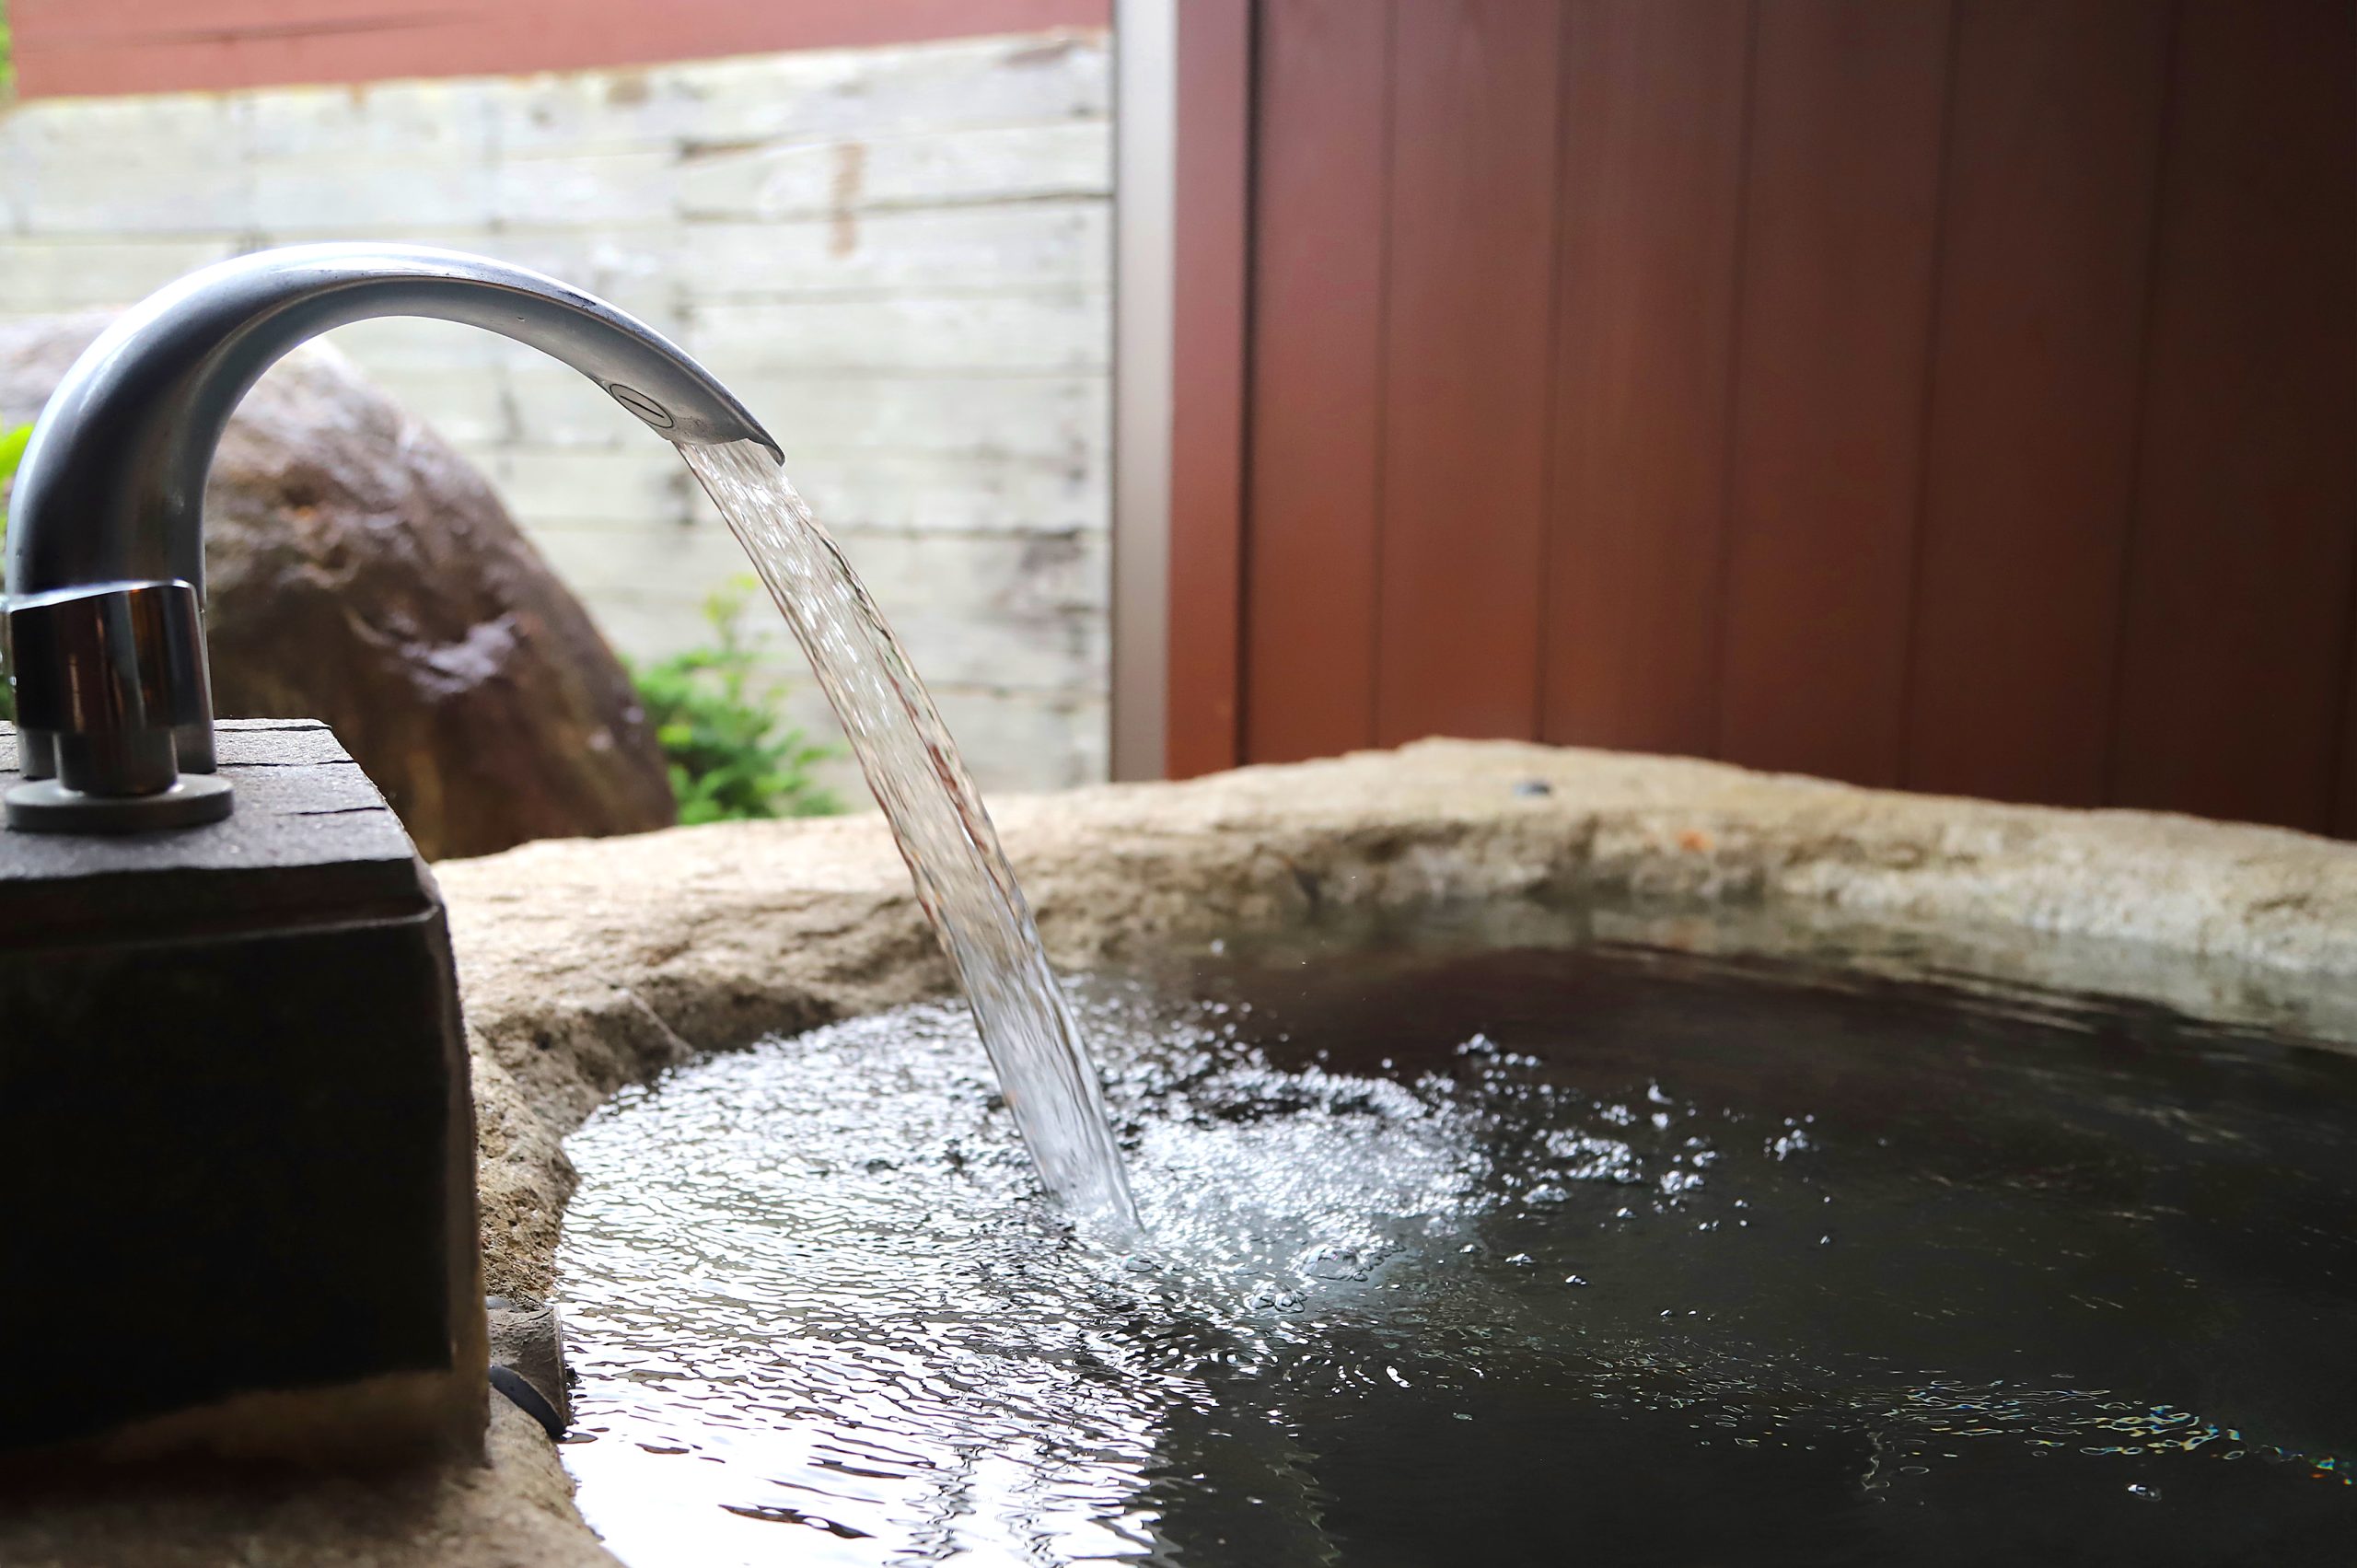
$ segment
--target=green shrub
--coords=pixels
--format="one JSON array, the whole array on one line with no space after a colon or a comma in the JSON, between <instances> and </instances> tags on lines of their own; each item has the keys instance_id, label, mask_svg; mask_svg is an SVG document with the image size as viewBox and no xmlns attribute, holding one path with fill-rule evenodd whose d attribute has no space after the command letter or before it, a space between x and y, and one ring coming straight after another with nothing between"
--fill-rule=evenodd
<instances>
[{"instance_id":1,"label":"green shrub","mask_svg":"<svg viewBox=\"0 0 2357 1568\"><path fill-rule=\"evenodd\" d=\"M708 598L703 613L713 632L713 644L630 669L668 763L682 823L834 814L842 808L839 799L810 778L808 769L836 753L784 722L778 691L755 689L756 653L744 639L741 621L757 582L746 576Z\"/></svg>"},{"instance_id":2,"label":"green shrub","mask_svg":"<svg viewBox=\"0 0 2357 1568\"><path fill-rule=\"evenodd\" d=\"M0 486L6 486L15 473L31 433L29 424L0 432ZM0 720L14 720L13 686L5 679L0 679ZM7 517L5 500L0 500L0 543L5 543ZM0 45L5 43L5 30L0 30ZM0 23L0 29L5 29L5 23Z\"/></svg>"}]
</instances>

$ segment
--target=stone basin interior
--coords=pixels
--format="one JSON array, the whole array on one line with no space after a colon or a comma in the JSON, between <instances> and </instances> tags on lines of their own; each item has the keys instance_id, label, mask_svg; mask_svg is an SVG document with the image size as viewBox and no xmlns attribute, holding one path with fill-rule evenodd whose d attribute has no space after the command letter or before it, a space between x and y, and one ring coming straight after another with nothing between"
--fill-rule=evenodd
<instances>
[{"instance_id":1,"label":"stone basin interior","mask_svg":"<svg viewBox=\"0 0 2357 1568\"><path fill-rule=\"evenodd\" d=\"M999 804L1000 822L1056 962L1079 986L1155 1240L1113 1249L1076 1243L1046 1215L878 825L843 821L527 849L445 869L477 1054L487 1268L494 1286L563 1301L578 1372L575 1503L627 1562L1120 1562L1398 1563L1547 1561L1588 1549L1631 1562L2059 1561L2341 1561L2357 1525L2349 1426L2352 1064L2357 1031L2357 853L2310 837L2138 814L2068 812L1882 794L1704 764L1510 745L1434 742L1387 754Z\"/></svg>"},{"instance_id":2,"label":"stone basin interior","mask_svg":"<svg viewBox=\"0 0 2357 1568\"><path fill-rule=\"evenodd\" d=\"M1038 1198L961 1009L923 1003L696 1062L617 1097L571 1141L582 1175L558 1274L579 1381L569 1462L587 1519L633 1568L777 1562L1420 1563L1555 1561L1585 1543L1628 1563L2069 1561L2340 1562L2357 1527L2352 1205L2357 1058L2279 1030L2209 1027L2163 1008L2045 991L1864 978L1832 955L1736 959L1591 938L1591 920L1485 905L1221 939L1083 981L1083 1004L1134 1170L1149 1235L1108 1247L1063 1232Z\"/></svg>"}]
</instances>

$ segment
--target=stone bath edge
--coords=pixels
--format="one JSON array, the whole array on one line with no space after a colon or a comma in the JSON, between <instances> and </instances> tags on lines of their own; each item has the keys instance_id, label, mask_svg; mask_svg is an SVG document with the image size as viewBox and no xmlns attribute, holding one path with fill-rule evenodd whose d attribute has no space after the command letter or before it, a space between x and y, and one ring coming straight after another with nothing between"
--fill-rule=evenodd
<instances>
[{"instance_id":1,"label":"stone bath edge","mask_svg":"<svg viewBox=\"0 0 2357 1568\"><path fill-rule=\"evenodd\" d=\"M995 802L996 819L1058 966L1074 970L1242 931L1280 929L1330 912L1397 912L1434 904L1521 903L1589 912L1596 933L1713 951L1844 954L1868 971L1923 972L2003 986L2087 988L2145 997L2197 1016L2288 1024L2335 1040L2357 1039L2357 847L2283 830L2130 811L2073 811L1875 791L1706 762L1502 742L1425 741L1390 752ZM435 869L447 900L473 1061L485 1277L494 1293L545 1295L573 1176L561 1140L613 1090L706 1051L946 991L949 981L879 817L676 829L626 839L543 842ZM611 1562L567 1504L553 1449L530 1423L497 1400L491 1464L372 1493L400 1532L340 1531L329 1485L255 1507L204 1494L134 1511L47 1504L0 1511L0 1558L56 1567L134 1560L166 1568L238 1560L252 1563L582 1564Z\"/></svg>"},{"instance_id":2,"label":"stone bath edge","mask_svg":"<svg viewBox=\"0 0 2357 1568\"><path fill-rule=\"evenodd\" d=\"M2200 1017L2290 1023L2338 1039L2357 1018L2357 847L2292 831L2131 811L2075 811L1869 790L1700 761L1497 742L1432 741L1331 761L1251 768L1185 783L1112 785L997 802L995 816L1058 965L1081 970L1157 947L1297 923L1314 912L1505 900L1586 905L1684 945L1855 949L1874 966L1909 951L1912 967L2026 985L2076 985L2147 997ZM610 1092L694 1054L946 991L949 981L879 818L865 816L674 830L624 840L545 842L436 869L449 900L475 1064L490 1288L543 1292L568 1181L557 1141Z\"/></svg>"}]
</instances>

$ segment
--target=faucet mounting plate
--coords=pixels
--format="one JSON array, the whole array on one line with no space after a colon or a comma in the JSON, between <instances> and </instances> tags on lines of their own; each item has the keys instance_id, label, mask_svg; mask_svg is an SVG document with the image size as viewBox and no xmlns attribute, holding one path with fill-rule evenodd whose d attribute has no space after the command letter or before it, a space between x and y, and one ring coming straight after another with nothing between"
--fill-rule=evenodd
<instances>
[{"instance_id":1,"label":"faucet mounting plate","mask_svg":"<svg viewBox=\"0 0 2357 1568\"><path fill-rule=\"evenodd\" d=\"M182 774L167 789L151 795L118 796L94 795L72 788L55 778L27 782L7 790L4 798L6 827L20 831L78 833L122 833L198 826L225 819L230 815L235 798L230 782L215 774Z\"/></svg>"}]
</instances>

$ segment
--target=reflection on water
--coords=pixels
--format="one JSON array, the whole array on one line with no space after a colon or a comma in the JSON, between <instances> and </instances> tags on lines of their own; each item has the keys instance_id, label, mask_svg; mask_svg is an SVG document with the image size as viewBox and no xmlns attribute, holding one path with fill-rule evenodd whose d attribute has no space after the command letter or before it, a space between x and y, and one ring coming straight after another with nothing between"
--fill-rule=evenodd
<instances>
[{"instance_id":1,"label":"reflection on water","mask_svg":"<svg viewBox=\"0 0 2357 1568\"><path fill-rule=\"evenodd\" d=\"M633 1568L782 1562L1381 1564L1547 1562L1591 1549L1621 1563L2049 1561L2100 1542L2092 1561L2342 1562L2357 1523L2353 1240L2355 1062L2266 1040L2218 1037L2151 1016L1971 1005L1889 987L1840 992L1635 953L1592 950L1217 959L1187 974L1093 988L1083 1005L1136 1176L1152 1252L1120 1255L1074 1237L1041 1201L958 1009L932 1005L845 1024L694 1065L608 1107L569 1145L584 1177L561 1262L584 1438L566 1450L586 1515Z\"/></svg>"}]
</instances>

